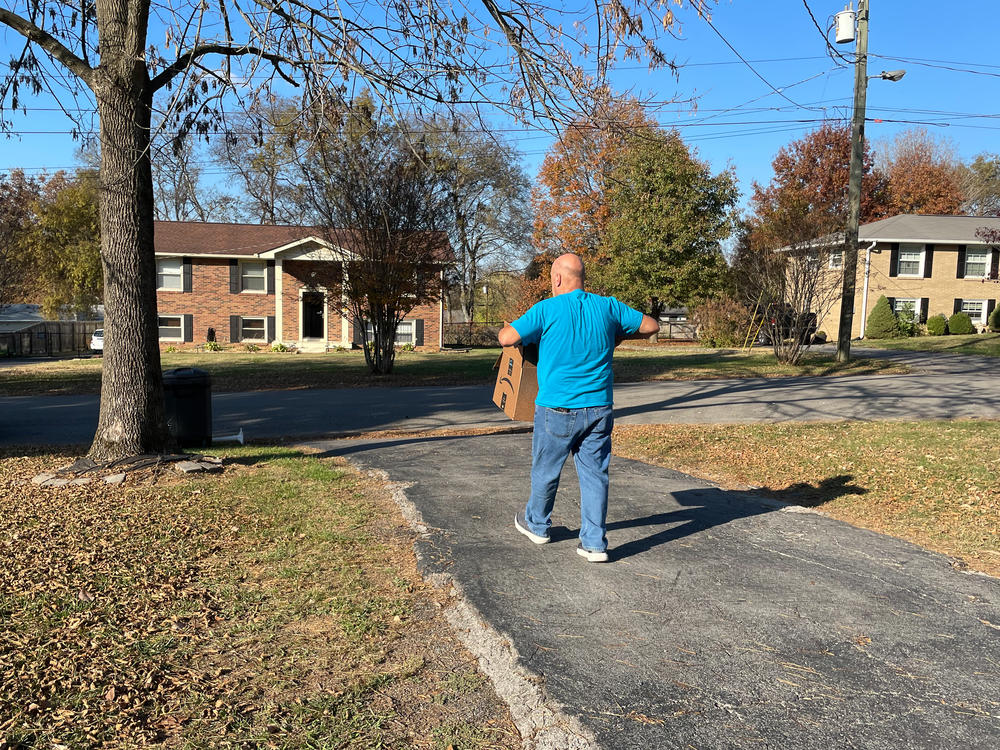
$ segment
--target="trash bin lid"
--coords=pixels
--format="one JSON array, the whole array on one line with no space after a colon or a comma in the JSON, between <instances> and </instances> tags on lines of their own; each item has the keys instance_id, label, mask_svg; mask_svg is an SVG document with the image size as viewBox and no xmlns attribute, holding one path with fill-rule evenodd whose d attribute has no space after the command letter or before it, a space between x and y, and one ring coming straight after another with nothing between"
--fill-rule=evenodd
<instances>
[{"instance_id":1,"label":"trash bin lid","mask_svg":"<svg viewBox=\"0 0 1000 750\"><path fill-rule=\"evenodd\" d=\"M210 381L210 374L206 371L201 369L188 367L183 367L164 371L162 374L164 382L173 384L186 383L197 383Z\"/></svg>"}]
</instances>

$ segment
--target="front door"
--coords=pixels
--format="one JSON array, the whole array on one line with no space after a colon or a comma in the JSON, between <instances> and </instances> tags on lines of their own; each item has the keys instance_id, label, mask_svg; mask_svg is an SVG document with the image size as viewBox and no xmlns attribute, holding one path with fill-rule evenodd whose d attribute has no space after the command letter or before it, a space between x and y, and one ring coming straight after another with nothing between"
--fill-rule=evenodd
<instances>
[{"instance_id":1,"label":"front door","mask_svg":"<svg viewBox=\"0 0 1000 750\"><path fill-rule=\"evenodd\" d=\"M302 339L325 339L324 314L324 307L325 295L320 292L304 292L302 298Z\"/></svg>"}]
</instances>

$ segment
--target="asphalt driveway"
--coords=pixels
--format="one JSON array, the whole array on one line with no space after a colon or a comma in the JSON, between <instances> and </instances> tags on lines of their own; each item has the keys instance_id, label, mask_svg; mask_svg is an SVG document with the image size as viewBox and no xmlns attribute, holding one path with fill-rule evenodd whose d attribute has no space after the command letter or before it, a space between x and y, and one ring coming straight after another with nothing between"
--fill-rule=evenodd
<instances>
[{"instance_id":1,"label":"asphalt driveway","mask_svg":"<svg viewBox=\"0 0 1000 750\"><path fill-rule=\"evenodd\" d=\"M529 490L530 434L471 437L418 437L377 442L347 440L312 443L314 447L382 472L400 483L426 529L417 546L426 574L450 576L485 621L492 636L474 636L470 647L482 656L509 642L518 665L576 725L568 734L532 724L525 711L519 724L528 747L679 748L886 748L1000 748L1000 580L956 571L943 556L809 512L796 512L677 473L617 458L612 463L612 500L609 515L610 565L588 564L575 554L579 519L577 483L571 466L564 471L551 543L536 547L513 529L512 518ZM507 694L517 716L519 692Z\"/></svg>"}]
</instances>

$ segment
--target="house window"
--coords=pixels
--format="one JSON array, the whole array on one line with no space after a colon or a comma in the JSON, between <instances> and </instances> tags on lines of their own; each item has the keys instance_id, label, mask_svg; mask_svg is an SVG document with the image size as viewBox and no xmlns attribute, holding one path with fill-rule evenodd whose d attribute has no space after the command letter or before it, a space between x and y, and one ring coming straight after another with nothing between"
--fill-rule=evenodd
<instances>
[{"instance_id":1,"label":"house window","mask_svg":"<svg viewBox=\"0 0 1000 750\"><path fill-rule=\"evenodd\" d=\"M261 341L266 340L265 318L261 317L242 317L240 325L240 340Z\"/></svg>"},{"instance_id":2,"label":"house window","mask_svg":"<svg viewBox=\"0 0 1000 750\"><path fill-rule=\"evenodd\" d=\"M900 320L907 322L916 322L920 307L920 299L895 298L893 302L893 311Z\"/></svg>"},{"instance_id":3,"label":"house window","mask_svg":"<svg viewBox=\"0 0 1000 750\"><path fill-rule=\"evenodd\" d=\"M158 259L156 262L156 287L158 291L163 290L169 290L178 291L182 290L182 262L180 258L171 258L169 259Z\"/></svg>"},{"instance_id":4,"label":"house window","mask_svg":"<svg viewBox=\"0 0 1000 750\"><path fill-rule=\"evenodd\" d=\"M266 292L266 263L262 262L240 262L241 284L241 291L262 293Z\"/></svg>"},{"instance_id":5,"label":"house window","mask_svg":"<svg viewBox=\"0 0 1000 750\"><path fill-rule=\"evenodd\" d=\"M965 256L965 261L964 278L985 278L987 275L989 256L987 249L979 249L975 250L967 250Z\"/></svg>"},{"instance_id":6,"label":"house window","mask_svg":"<svg viewBox=\"0 0 1000 750\"><path fill-rule=\"evenodd\" d=\"M398 346L415 345L415 328L414 321L410 320L404 320L399 323L396 330L394 345ZM374 340L374 331L370 322L366 322L366 326L368 340Z\"/></svg>"},{"instance_id":7,"label":"house window","mask_svg":"<svg viewBox=\"0 0 1000 750\"><path fill-rule=\"evenodd\" d=\"M897 267L897 276L908 276L921 277L923 274L923 246L912 244L909 245L901 244L899 249Z\"/></svg>"},{"instance_id":8,"label":"house window","mask_svg":"<svg viewBox=\"0 0 1000 750\"><path fill-rule=\"evenodd\" d=\"M158 335L160 339L182 341L183 339L182 316L158 316Z\"/></svg>"},{"instance_id":9,"label":"house window","mask_svg":"<svg viewBox=\"0 0 1000 750\"><path fill-rule=\"evenodd\" d=\"M962 300L961 311L969 315L972 322L981 324L985 324L986 320L985 318L986 302L983 300Z\"/></svg>"},{"instance_id":10,"label":"house window","mask_svg":"<svg viewBox=\"0 0 1000 750\"><path fill-rule=\"evenodd\" d=\"M843 251L830 251L828 266L832 270L841 270L843 267Z\"/></svg>"}]
</instances>

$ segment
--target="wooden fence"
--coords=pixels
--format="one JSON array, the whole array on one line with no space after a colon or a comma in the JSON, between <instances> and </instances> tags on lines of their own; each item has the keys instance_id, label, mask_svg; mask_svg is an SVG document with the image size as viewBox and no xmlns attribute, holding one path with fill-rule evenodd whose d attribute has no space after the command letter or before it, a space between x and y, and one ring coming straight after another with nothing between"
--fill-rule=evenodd
<instances>
[{"instance_id":1,"label":"wooden fence","mask_svg":"<svg viewBox=\"0 0 1000 750\"><path fill-rule=\"evenodd\" d=\"M93 321L82 322L72 321L47 321L34 324L15 332L0 332L0 356L24 357L61 356L90 352L90 338L94 331L103 326L103 322Z\"/></svg>"}]
</instances>

